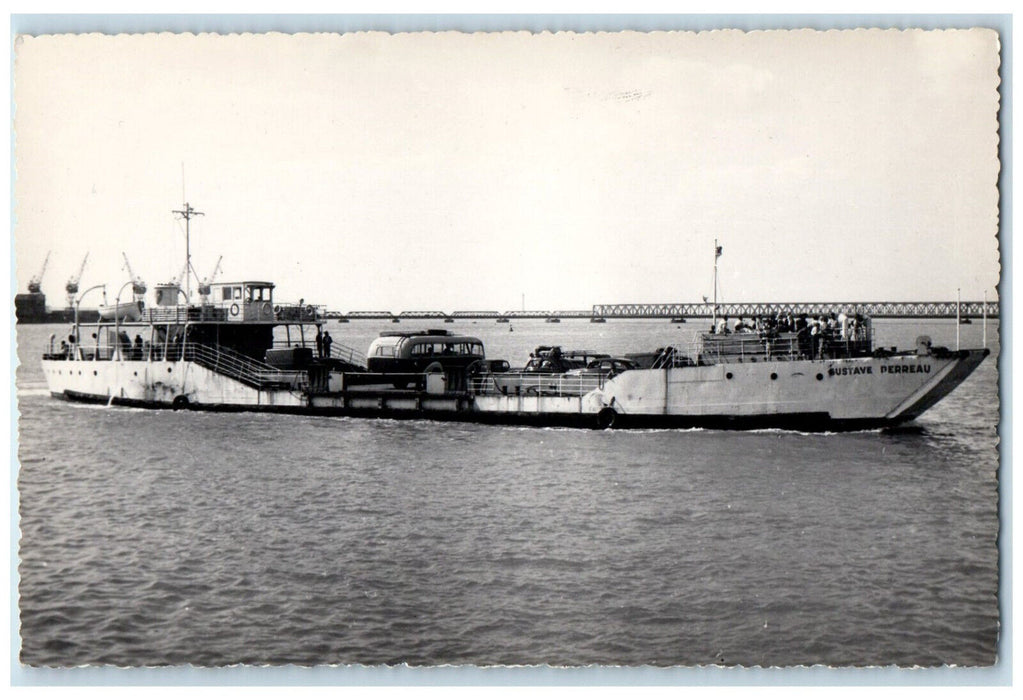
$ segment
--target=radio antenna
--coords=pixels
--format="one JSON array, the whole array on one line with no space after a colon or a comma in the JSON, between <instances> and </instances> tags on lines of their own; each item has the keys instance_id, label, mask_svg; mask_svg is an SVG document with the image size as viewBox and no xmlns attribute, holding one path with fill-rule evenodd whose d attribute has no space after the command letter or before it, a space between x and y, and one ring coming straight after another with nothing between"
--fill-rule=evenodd
<instances>
[{"instance_id":1,"label":"radio antenna","mask_svg":"<svg viewBox=\"0 0 1023 700\"><path fill-rule=\"evenodd\" d=\"M190 278L193 271L190 259L190 220L195 216L203 216L204 212L199 212L193 209L188 202L184 202L184 210L172 210L172 213L180 215L186 222L186 291L186 300L190 300Z\"/></svg>"}]
</instances>

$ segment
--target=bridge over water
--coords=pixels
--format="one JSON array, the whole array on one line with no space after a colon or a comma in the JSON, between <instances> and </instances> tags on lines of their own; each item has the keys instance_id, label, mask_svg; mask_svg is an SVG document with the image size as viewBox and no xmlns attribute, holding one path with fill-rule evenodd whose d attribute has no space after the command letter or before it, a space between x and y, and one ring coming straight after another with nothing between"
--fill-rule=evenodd
<instances>
[{"instance_id":1,"label":"bridge over water","mask_svg":"<svg viewBox=\"0 0 1023 700\"><path fill-rule=\"evenodd\" d=\"M328 318L346 319L403 320L434 320L493 319L499 321L508 321L518 319L606 319L712 318L714 305L706 303L664 303L660 304L598 304L587 310L476 311L458 310L449 313L437 310L421 311L404 311L398 314L387 311L353 311L345 312L329 311L324 315ZM773 315L777 313L805 314L817 316L843 312L858 313L874 318L956 318L957 310L962 318L979 319L986 315L994 320L1000 316L1000 305L998 301L957 301L869 302L795 302L773 303L718 303L717 308L718 315L732 318Z\"/></svg>"},{"instance_id":2,"label":"bridge over water","mask_svg":"<svg viewBox=\"0 0 1023 700\"><path fill-rule=\"evenodd\" d=\"M958 302L952 301L887 302L799 302L777 303L718 303L717 315L731 318L773 315L777 313L790 313L794 315L828 315L832 313L859 313L872 318L956 318L958 306L960 316L964 318L983 318L986 303L988 317L997 318L999 314L999 301L968 301ZM591 315L608 318L660 318L664 317L709 318L713 317L713 305L704 303L684 304L624 304L594 305Z\"/></svg>"}]
</instances>

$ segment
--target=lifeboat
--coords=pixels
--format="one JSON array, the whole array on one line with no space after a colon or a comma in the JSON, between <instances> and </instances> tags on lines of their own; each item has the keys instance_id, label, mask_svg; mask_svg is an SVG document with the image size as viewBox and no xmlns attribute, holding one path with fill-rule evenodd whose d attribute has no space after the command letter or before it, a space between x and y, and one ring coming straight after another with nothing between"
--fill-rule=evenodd
<instances>
[{"instance_id":1,"label":"lifeboat","mask_svg":"<svg viewBox=\"0 0 1023 700\"><path fill-rule=\"evenodd\" d=\"M142 302L138 301L133 301L107 305L102 305L98 307L98 311L100 319L106 321L125 321L129 322L140 321L142 317Z\"/></svg>"}]
</instances>

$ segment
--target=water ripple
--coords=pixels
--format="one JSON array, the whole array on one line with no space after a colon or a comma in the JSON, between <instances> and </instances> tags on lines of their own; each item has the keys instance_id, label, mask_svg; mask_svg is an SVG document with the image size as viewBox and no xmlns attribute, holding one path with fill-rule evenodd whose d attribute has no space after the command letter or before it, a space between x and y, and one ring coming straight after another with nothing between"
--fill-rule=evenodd
<instances>
[{"instance_id":1,"label":"water ripple","mask_svg":"<svg viewBox=\"0 0 1023 700\"><path fill-rule=\"evenodd\" d=\"M411 664L696 665L753 666L816 664L984 665L994 662L998 637L998 533L997 368L986 361L975 375L910 429L839 434L652 430L619 432L239 414L175 413L73 405L43 395L37 365L19 367L19 586L21 661L33 665Z\"/></svg>"}]
</instances>

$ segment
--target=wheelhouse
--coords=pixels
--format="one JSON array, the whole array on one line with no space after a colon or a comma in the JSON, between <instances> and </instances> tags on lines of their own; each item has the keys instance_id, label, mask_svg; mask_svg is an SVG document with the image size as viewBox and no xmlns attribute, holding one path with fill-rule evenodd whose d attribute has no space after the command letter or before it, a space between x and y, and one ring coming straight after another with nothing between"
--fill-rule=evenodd
<instances>
[{"instance_id":1,"label":"wheelhouse","mask_svg":"<svg viewBox=\"0 0 1023 700\"><path fill-rule=\"evenodd\" d=\"M275 309L273 297L274 284L266 281L242 281L211 284L207 304L224 311L224 318L230 322L263 321L273 321L275 316Z\"/></svg>"}]
</instances>

